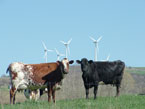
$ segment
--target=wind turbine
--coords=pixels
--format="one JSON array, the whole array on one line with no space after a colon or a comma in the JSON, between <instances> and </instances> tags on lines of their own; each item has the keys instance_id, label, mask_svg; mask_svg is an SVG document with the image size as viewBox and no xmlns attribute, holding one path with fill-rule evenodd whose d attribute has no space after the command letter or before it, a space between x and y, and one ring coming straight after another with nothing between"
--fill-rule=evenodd
<instances>
[{"instance_id":1,"label":"wind turbine","mask_svg":"<svg viewBox=\"0 0 145 109\"><path fill-rule=\"evenodd\" d=\"M107 57L106 61L109 61L110 57L110 53Z\"/></svg>"},{"instance_id":2,"label":"wind turbine","mask_svg":"<svg viewBox=\"0 0 145 109\"><path fill-rule=\"evenodd\" d=\"M66 48L66 56L65 54L66 58L68 58L68 52L70 56L70 52L69 45L72 40L72 37L68 42L60 41L60 42L64 44Z\"/></svg>"},{"instance_id":3,"label":"wind turbine","mask_svg":"<svg viewBox=\"0 0 145 109\"><path fill-rule=\"evenodd\" d=\"M44 53L44 57L46 60L46 64L47 62L47 55L48 53L46 52L53 52L53 50L51 50L47 49L47 48L44 42L42 40L42 42L44 49L45 55Z\"/></svg>"},{"instance_id":4,"label":"wind turbine","mask_svg":"<svg viewBox=\"0 0 145 109\"><path fill-rule=\"evenodd\" d=\"M111 54L109 54L106 59L107 60L100 60L105 62L108 61L109 61L110 55Z\"/></svg>"},{"instance_id":5,"label":"wind turbine","mask_svg":"<svg viewBox=\"0 0 145 109\"><path fill-rule=\"evenodd\" d=\"M96 40L94 38L90 37L90 38L93 42L95 45L95 61L98 61L98 57L97 59L98 54L96 54L100 51L99 50L98 44L99 42L102 38L102 36L100 37Z\"/></svg>"},{"instance_id":6,"label":"wind turbine","mask_svg":"<svg viewBox=\"0 0 145 109\"><path fill-rule=\"evenodd\" d=\"M66 56L64 54L60 54L60 53L55 47L55 49L57 56L57 60L60 60L61 55L62 56Z\"/></svg>"}]
</instances>

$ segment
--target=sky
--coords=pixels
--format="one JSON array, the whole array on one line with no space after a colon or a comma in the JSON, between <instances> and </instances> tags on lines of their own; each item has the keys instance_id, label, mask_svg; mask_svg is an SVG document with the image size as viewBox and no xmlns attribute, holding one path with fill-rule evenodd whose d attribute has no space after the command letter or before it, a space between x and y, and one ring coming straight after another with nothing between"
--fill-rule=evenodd
<instances>
[{"instance_id":1,"label":"sky","mask_svg":"<svg viewBox=\"0 0 145 109\"><path fill-rule=\"evenodd\" d=\"M45 62L44 54L44 50L42 44L43 40L48 49L52 49L57 48L59 52L65 54L65 46L60 42L61 40L66 41L70 40L72 37L72 41L70 44L70 53L69 60L79 60L83 58L94 59L94 43L90 40L90 36L97 39L102 36L99 46L98 60L105 60L110 53L110 61L121 60L125 62L126 66L139 67L145 67L145 0L0 0L0 75L6 74L6 70L10 63L14 62L33 63L41 63ZM56 53L51 51L48 55L48 62L55 62L57 59Z\"/></svg>"}]
</instances>

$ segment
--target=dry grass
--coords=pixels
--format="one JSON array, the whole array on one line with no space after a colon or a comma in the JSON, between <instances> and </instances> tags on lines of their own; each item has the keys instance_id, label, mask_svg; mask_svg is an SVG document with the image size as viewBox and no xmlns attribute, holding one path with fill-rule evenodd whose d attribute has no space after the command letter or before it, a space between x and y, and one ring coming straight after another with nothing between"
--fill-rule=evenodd
<instances>
[{"instance_id":1,"label":"dry grass","mask_svg":"<svg viewBox=\"0 0 145 109\"><path fill-rule=\"evenodd\" d=\"M0 104L9 104L9 90L7 89L0 89ZM19 102L24 102L26 99L23 93L17 93L16 96L16 101Z\"/></svg>"}]
</instances>

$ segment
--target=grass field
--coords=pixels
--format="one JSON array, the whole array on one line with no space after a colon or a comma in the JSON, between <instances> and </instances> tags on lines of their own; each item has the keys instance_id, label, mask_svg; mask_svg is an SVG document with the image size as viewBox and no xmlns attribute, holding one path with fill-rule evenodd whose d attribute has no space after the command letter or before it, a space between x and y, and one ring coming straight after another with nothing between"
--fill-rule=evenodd
<instances>
[{"instance_id":1,"label":"grass field","mask_svg":"<svg viewBox=\"0 0 145 109\"><path fill-rule=\"evenodd\" d=\"M130 68L126 68L126 72L138 74L145 74L145 67L134 67Z\"/></svg>"},{"instance_id":2,"label":"grass field","mask_svg":"<svg viewBox=\"0 0 145 109\"><path fill-rule=\"evenodd\" d=\"M14 105L6 104L1 105L1 109L44 109L48 108L53 109L145 109L145 96L125 95L123 95L117 98L113 97L98 97L97 100L95 100L92 98L91 98L87 100L83 98L83 99L65 100L60 100L55 102L57 103L49 103L46 101L36 101L38 102L30 101L26 101L22 103L18 103Z\"/></svg>"},{"instance_id":3,"label":"grass field","mask_svg":"<svg viewBox=\"0 0 145 109\"><path fill-rule=\"evenodd\" d=\"M53 109L145 109L145 96L138 94L145 94L145 87L144 83L145 77L143 74L145 74L145 67L140 68L136 67L132 67L132 68L129 67L125 69L125 71L121 87L121 96L117 98L114 97L116 92L116 88L109 85L100 85L98 91L98 98L97 100L93 100L92 98L88 100L85 99L85 91L81 75L82 75L80 67L76 66L72 66L74 67L71 67L70 72L65 79L65 80L63 84L62 89L56 92L56 103L48 103L47 100L47 94L44 94L37 102L26 100L26 99L23 93L17 93L16 98L16 103L18 104L13 105L9 105L9 91L8 87L9 83L9 77L6 77L0 78L0 109L48 109L46 108ZM93 98L93 90L90 90L90 92L89 96ZM137 74L133 76L136 78L133 78L131 74Z\"/></svg>"}]
</instances>

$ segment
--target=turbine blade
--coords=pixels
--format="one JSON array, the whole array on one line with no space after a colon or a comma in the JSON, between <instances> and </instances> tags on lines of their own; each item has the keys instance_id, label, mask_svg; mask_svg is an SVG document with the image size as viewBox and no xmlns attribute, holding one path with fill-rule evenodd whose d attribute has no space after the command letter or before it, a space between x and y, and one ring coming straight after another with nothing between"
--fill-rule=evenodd
<instances>
[{"instance_id":1,"label":"turbine blade","mask_svg":"<svg viewBox=\"0 0 145 109\"><path fill-rule=\"evenodd\" d=\"M71 40L72 42L72 37L68 42L67 44L70 44Z\"/></svg>"},{"instance_id":2,"label":"turbine blade","mask_svg":"<svg viewBox=\"0 0 145 109\"><path fill-rule=\"evenodd\" d=\"M66 42L62 41L60 41L61 43L66 44Z\"/></svg>"},{"instance_id":3,"label":"turbine blade","mask_svg":"<svg viewBox=\"0 0 145 109\"><path fill-rule=\"evenodd\" d=\"M95 42L97 41L92 37L90 37L91 40Z\"/></svg>"},{"instance_id":4,"label":"turbine blade","mask_svg":"<svg viewBox=\"0 0 145 109\"><path fill-rule=\"evenodd\" d=\"M53 50L47 49L48 52L53 52Z\"/></svg>"},{"instance_id":5,"label":"turbine blade","mask_svg":"<svg viewBox=\"0 0 145 109\"><path fill-rule=\"evenodd\" d=\"M102 36L98 38L97 42L99 42L102 38Z\"/></svg>"},{"instance_id":6,"label":"turbine blade","mask_svg":"<svg viewBox=\"0 0 145 109\"><path fill-rule=\"evenodd\" d=\"M110 54L109 54L106 60L108 61L110 57Z\"/></svg>"},{"instance_id":7,"label":"turbine blade","mask_svg":"<svg viewBox=\"0 0 145 109\"><path fill-rule=\"evenodd\" d=\"M56 54L59 54L58 50L55 48Z\"/></svg>"},{"instance_id":8,"label":"turbine blade","mask_svg":"<svg viewBox=\"0 0 145 109\"><path fill-rule=\"evenodd\" d=\"M43 46L46 51L47 48L44 42L42 41Z\"/></svg>"}]
</instances>

